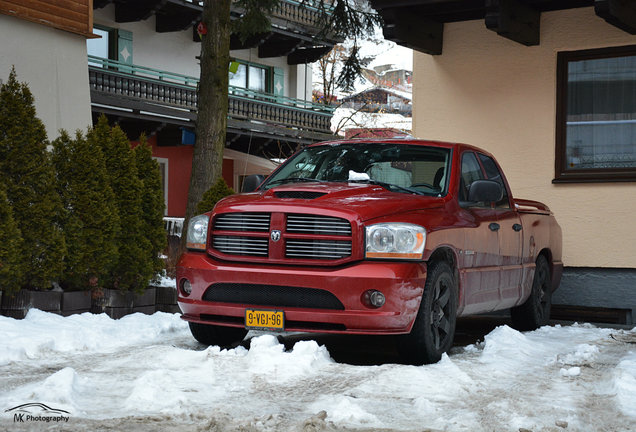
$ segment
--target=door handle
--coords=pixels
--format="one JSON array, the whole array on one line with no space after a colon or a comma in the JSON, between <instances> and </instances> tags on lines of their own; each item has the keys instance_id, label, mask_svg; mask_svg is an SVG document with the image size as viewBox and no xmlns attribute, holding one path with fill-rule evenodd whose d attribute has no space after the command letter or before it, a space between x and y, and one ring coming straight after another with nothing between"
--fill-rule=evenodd
<instances>
[{"instance_id":1,"label":"door handle","mask_svg":"<svg viewBox=\"0 0 636 432\"><path fill-rule=\"evenodd\" d=\"M522 225L520 224L515 223L512 227L514 231L518 232L522 230Z\"/></svg>"},{"instance_id":2,"label":"door handle","mask_svg":"<svg viewBox=\"0 0 636 432\"><path fill-rule=\"evenodd\" d=\"M500 229L500 225L498 223L494 223L494 222L489 224L489 229L492 231L498 231Z\"/></svg>"}]
</instances>

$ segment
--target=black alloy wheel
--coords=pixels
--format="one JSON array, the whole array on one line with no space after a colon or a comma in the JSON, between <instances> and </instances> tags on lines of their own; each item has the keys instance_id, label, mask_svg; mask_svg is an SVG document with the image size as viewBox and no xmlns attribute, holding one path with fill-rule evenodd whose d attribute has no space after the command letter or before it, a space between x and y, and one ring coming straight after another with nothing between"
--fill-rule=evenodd
<instances>
[{"instance_id":1,"label":"black alloy wheel","mask_svg":"<svg viewBox=\"0 0 636 432\"><path fill-rule=\"evenodd\" d=\"M405 361L418 365L438 362L444 353L450 349L453 342L456 324L457 304L457 285L453 271L447 262L439 261L429 265L425 287L419 310L414 324L410 334L399 337L398 348Z\"/></svg>"}]
</instances>

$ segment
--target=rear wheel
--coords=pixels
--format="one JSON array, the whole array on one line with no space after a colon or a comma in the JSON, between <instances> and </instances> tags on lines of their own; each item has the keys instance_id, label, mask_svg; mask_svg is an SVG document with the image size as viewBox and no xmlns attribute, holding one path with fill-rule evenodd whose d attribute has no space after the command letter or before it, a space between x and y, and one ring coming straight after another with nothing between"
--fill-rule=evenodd
<instances>
[{"instance_id":1,"label":"rear wheel","mask_svg":"<svg viewBox=\"0 0 636 432\"><path fill-rule=\"evenodd\" d=\"M551 278L549 265L545 256L540 255L537 259L531 294L529 298L521 305L511 309L511 315L513 327L522 331L534 330L544 325L547 325L550 317L552 288L551 287Z\"/></svg>"},{"instance_id":2,"label":"rear wheel","mask_svg":"<svg viewBox=\"0 0 636 432\"><path fill-rule=\"evenodd\" d=\"M457 308L457 288L454 274L450 266L445 262L440 261L429 265L423 296L417 316L411 332L407 335L401 336L398 343L398 348L405 361L415 364L437 363L441 358L443 353L449 350L452 345L455 331Z\"/></svg>"},{"instance_id":3,"label":"rear wheel","mask_svg":"<svg viewBox=\"0 0 636 432\"><path fill-rule=\"evenodd\" d=\"M226 327L189 322L190 331L195 339L199 342L206 345L218 345L222 347L226 347L241 342L247 333L247 330L240 328Z\"/></svg>"}]
</instances>

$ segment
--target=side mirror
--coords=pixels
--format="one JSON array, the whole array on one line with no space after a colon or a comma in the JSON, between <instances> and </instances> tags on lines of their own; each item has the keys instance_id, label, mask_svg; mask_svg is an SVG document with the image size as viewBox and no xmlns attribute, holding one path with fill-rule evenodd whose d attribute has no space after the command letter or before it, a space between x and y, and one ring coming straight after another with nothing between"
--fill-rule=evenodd
<instances>
[{"instance_id":1,"label":"side mirror","mask_svg":"<svg viewBox=\"0 0 636 432\"><path fill-rule=\"evenodd\" d=\"M255 191L261 183L265 180L265 176L258 174L254 174L246 177L243 181L241 191L242 193Z\"/></svg>"},{"instance_id":2,"label":"side mirror","mask_svg":"<svg viewBox=\"0 0 636 432\"><path fill-rule=\"evenodd\" d=\"M499 202L503 197L503 188L498 182L490 180L475 180L470 186L468 196L468 202Z\"/></svg>"}]
</instances>

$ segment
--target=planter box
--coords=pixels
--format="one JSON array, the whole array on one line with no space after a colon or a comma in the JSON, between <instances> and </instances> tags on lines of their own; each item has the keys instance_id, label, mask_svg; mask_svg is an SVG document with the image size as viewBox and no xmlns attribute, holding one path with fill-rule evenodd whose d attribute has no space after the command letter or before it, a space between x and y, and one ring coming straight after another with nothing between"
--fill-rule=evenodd
<instances>
[{"instance_id":1,"label":"planter box","mask_svg":"<svg viewBox=\"0 0 636 432\"><path fill-rule=\"evenodd\" d=\"M91 310L92 301L91 300L91 292L87 290L85 291L71 291L62 293L61 306L61 311L63 316L68 316L74 314L88 312Z\"/></svg>"},{"instance_id":2,"label":"planter box","mask_svg":"<svg viewBox=\"0 0 636 432\"><path fill-rule=\"evenodd\" d=\"M173 313L181 313L181 311L177 304L159 304L159 302L156 306L156 311L158 312Z\"/></svg>"},{"instance_id":3,"label":"planter box","mask_svg":"<svg viewBox=\"0 0 636 432\"><path fill-rule=\"evenodd\" d=\"M156 287L156 304L173 305L177 305L177 292L176 288L172 287Z\"/></svg>"},{"instance_id":4,"label":"planter box","mask_svg":"<svg viewBox=\"0 0 636 432\"><path fill-rule=\"evenodd\" d=\"M62 291L43 291L21 290L13 295L6 294L2 296L1 310L3 315L20 319L25 317L28 310L35 308L40 310L61 314L61 303Z\"/></svg>"},{"instance_id":5,"label":"planter box","mask_svg":"<svg viewBox=\"0 0 636 432\"><path fill-rule=\"evenodd\" d=\"M152 287L148 287L142 295L135 295L133 299L133 308L143 307L150 306L154 306L156 301L156 288Z\"/></svg>"},{"instance_id":6,"label":"planter box","mask_svg":"<svg viewBox=\"0 0 636 432\"><path fill-rule=\"evenodd\" d=\"M132 313L142 313L147 315L151 315L155 313L156 311L156 307L153 303L153 305L143 306L134 307L132 310Z\"/></svg>"}]
</instances>

